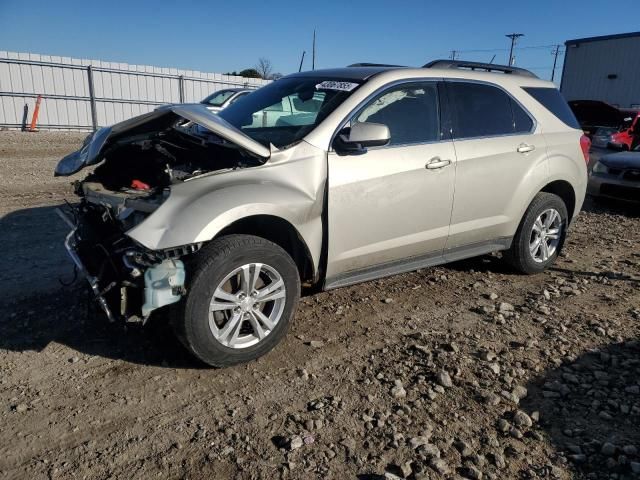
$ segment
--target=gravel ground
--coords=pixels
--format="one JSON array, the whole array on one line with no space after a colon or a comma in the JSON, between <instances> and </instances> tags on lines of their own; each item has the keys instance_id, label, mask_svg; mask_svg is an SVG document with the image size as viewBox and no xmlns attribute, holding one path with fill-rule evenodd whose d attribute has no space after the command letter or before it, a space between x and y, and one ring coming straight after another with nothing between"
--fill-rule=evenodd
<instances>
[{"instance_id":1,"label":"gravel ground","mask_svg":"<svg viewBox=\"0 0 640 480\"><path fill-rule=\"evenodd\" d=\"M498 256L488 256L304 298L287 339L268 355L252 364L212 371L190 358L174 339L162 317L141 328L110 326L93 311L82 284L64 287L57 278L70 279L70 265L60 248L65 229L51 210L70 194L69 179L54 179L50 174L58 158L76 147L84 135L0 132L0 239L6 247L0 261L0 279L4 293L0 307L0 479L206 478L431 479L640 479L640 212L615 205L586 205L570 234L564 255L550 271L533 277L518 276L503 265Z\"/></svg>"}]
</instances>

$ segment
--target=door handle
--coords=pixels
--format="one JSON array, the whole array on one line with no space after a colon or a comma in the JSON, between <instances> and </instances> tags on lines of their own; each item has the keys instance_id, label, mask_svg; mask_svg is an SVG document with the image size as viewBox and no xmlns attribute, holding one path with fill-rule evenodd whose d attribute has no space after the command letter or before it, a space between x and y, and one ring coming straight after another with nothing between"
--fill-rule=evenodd
<instances>
[{"instance_id":1,"label":"door handle","mask_svg":"<svg viewBox=\"0 0 640 480\"><path fill-rule=\"evenodd\" d=\"M519 153L527 153L535 150L535 147L536 146L523 143L518 146L517 151Z\"/></svg>"},{"instance_id":2,"label":"door handle","mask_svg":"<svg viewBox=\"0 0 640 480\"><path fill-rule=\"evenodd\" d=\"M439 157L433 157L433 158L429 160L425 166L428 169L437 169L442 168L450 164L451 164L451 160L443 160Z\"/></svg>"}]
</instances>

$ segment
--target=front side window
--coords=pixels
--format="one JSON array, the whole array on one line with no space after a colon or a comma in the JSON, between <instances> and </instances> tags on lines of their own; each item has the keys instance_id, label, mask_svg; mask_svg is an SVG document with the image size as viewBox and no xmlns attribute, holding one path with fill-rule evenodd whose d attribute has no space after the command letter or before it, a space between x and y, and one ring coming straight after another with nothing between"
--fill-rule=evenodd
<instances>
[{"instance_id":1,"label":"front side window","mask_svg":"<svg viewBox=\"0 0 640 480\"><path fill-rule=\"evenodd\" d=\"M331 79L319 77L293 76L277 80L253 92L241 101L234 103L219 113L220 117L250 137L266 146L272 144L279 148L284 148L298 142L318 125L360 86L360 82L356 80Z\"/></svg>"},{"instance_id":2,"label":"front side window","mask_svg":"<svg viewBox=\"0 0 640 480\"><path fill-rule=\"evenodd\" d=\"M438 99L437 84L428 82L404 84L388 89L375 99L356 115L354 122L366 122L384 124L389 128L391 137L389 145L399 145L431 142L440 140Z\"/></svg>"},{"instance_id":3,"label":"front side window","mask_svg":"<svg viewBox=\"0 0 640 480\"><path fill-rule=\"evenodd\" d=\"M452 110L453 128L454 138L459 139L508 135L519 133L529 133L533 127L533 122L529 115L504 91L494 86L482 84L459 82L447 82L447 90Z\"/></svg>"}]
</instances>

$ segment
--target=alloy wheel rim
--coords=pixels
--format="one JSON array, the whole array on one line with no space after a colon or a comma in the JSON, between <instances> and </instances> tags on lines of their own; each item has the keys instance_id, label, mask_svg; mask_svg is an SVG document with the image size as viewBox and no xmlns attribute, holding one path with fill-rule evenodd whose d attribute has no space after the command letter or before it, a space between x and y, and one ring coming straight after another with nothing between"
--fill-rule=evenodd
<instances>
[{"instance_id":1,"label":"alloy wheel rim","mask_svg":"<svg viewBox=\"0 0 640 480\"><path fill-rule=\"evenodd\" d=\"M262 263L249 263L235 269L222 280L215 289L210 301L209 310L209 327L216 340L226 347L237 349L248 348L264 340L276 327L282 316L286 301L286 290L283 278L275 268Z\"/></svg>"},{"instance_id":2,"label":"alloy wheel rim","mask_svg":"<svg viewBox=\"0 0 640 480\"><path fill-rule=\"evenodd\" d=\"M560 241L562 228L562 221L560 213L555 209L551 208L542 212L536 219L532 228L529 245L529 249L531 256L536 263L543 263L549 260L555 253L558 247Z\"/></svg>"}]
</instances>

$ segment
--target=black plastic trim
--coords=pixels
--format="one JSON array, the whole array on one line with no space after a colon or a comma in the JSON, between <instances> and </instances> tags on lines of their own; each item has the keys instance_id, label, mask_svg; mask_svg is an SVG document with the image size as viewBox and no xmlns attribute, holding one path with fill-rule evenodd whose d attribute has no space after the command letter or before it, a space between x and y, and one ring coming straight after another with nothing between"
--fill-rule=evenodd
<instances>
[{"instance_id":1,"label":"black plastic trim","mask_svg":"<svg viewBox=\"0 0 640 480\"><path fill-rule=\"evenodd\" d=\"M479 70L489 72L502 72L502 73L535 78L539 78L532 72L522 68L510 66L478 62L457 60L435 60L424 65L422 68L462 69Z\"/></svg>"},{"instance_id":2,"label":"black plastic trim","mask_svg":"<svg viewBox=\"0 0 640 480\"><path fill-rule=\"evenodd\" d=\"M423 255L406 258L364 268L340 274L325 280L324 290L328 290L348 286L415 270L422 268L430 267L511 248L512 237L500 237L500 238L445 250L441 252L433 252Z\"/></svg>"}]
</instances>

